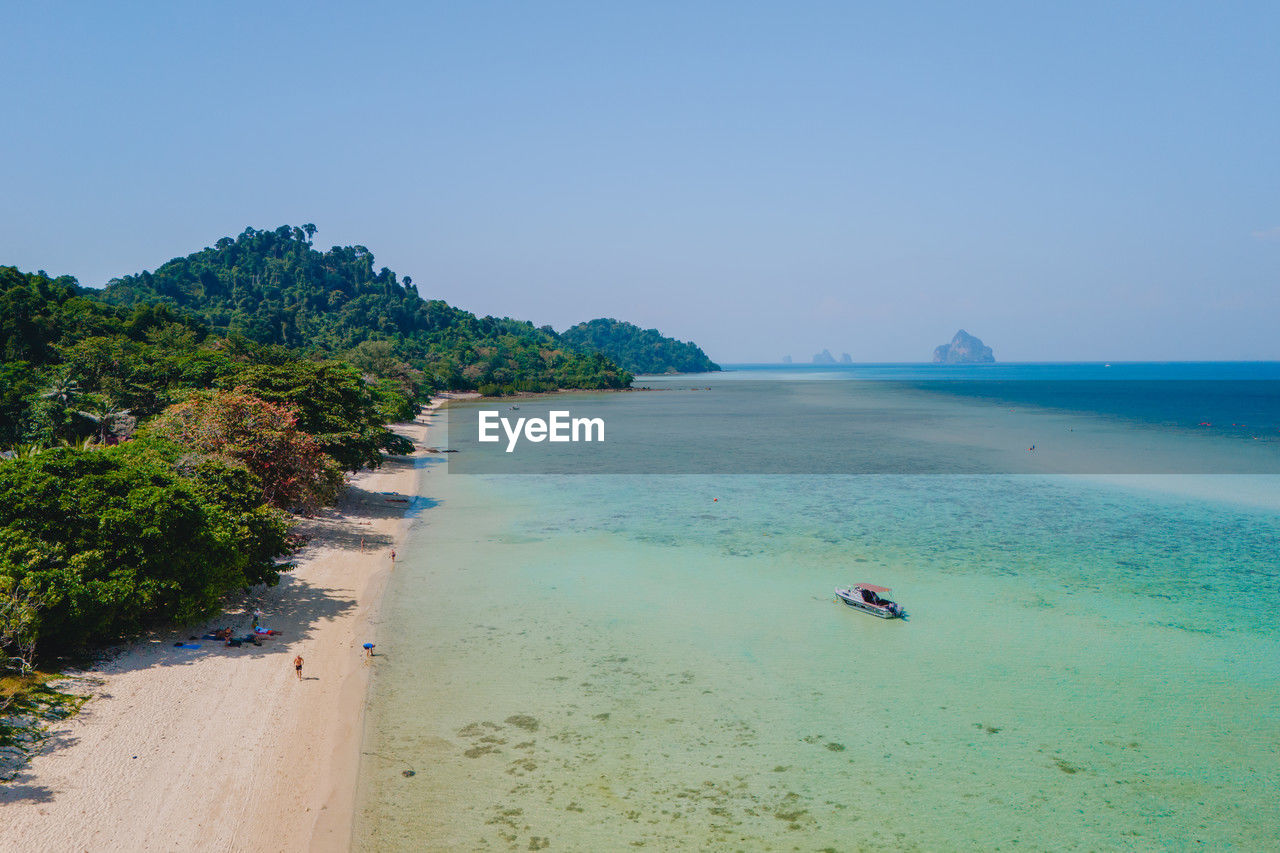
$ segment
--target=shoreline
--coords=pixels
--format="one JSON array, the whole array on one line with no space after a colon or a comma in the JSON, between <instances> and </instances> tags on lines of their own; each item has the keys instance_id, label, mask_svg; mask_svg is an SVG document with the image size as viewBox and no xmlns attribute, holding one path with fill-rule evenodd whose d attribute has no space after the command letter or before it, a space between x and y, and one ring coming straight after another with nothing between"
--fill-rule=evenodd
<instances>
[{"instance_id":1,"label":"shoreline","mask_svg":"<svg viewBox=\"0 0 1280 853\"><path fill-rule=\"evenodd\" d=\"M78 714L51 726L48 740L11 782L0 785L0 847L17 849L170 850L349 850L370 670L360 645L369 638L392 567L390 552L400 547L409 526L421 476L415 460L430 446L430 417L448 398L441 395L412 422L392 426L416 445L413 454L388 458L381 468L355 474L338 505L299 522L294 530L310 540L295 554L296 568L271 589L256 587L207 622L158 630L138 639L114 657L67 676L97 685ZM262 626L284 632L257 645L230 649L215 641L187 639L228 624L246 631L254 608L262 609ZM296 653L305 657L301 682L290 664ZM200 649L178 648L185 641Z\"/></svg>"},{"instance_id":2,"label":"shoreline","mask_svg":"<svg viewBox=\"0 0 1280 853\"><path fill-rule=\"evenodd\" d=\"M338 707L354 713L336 714L330 722L330 738L322 739L333 742L334 756L327 786L311 829L307 851L348 851L352 847L365 722L372 671L363 664L344 678ZM408 495L411 507L421 491L423 471L412 459L436 451L432 440L431 419L454 395L447 392L434 396L428 406L423 406L412 425L414 448L411 460L412 488L401 492ZM394 561L385 564L368 577L360 599L365 604L356 618L356 635L371 640L377 639L375 624L394 565ZM412 511L407 508L400 518L391 548L401 550L412 521Z\"/></svg>"}]
</instances>

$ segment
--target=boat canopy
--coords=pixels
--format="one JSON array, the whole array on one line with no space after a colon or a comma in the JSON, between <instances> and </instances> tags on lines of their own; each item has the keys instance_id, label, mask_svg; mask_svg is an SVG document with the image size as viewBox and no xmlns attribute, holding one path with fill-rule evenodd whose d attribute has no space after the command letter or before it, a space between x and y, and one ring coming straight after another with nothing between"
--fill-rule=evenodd
<instances>
[{"instance_id":1,"label":"boat canopy","mask_svg":"<svg viewBox=\"0 0 1280 853\"><path fill-rule=\"evenodd\" d=\"M864 583L856 584L856 588L871 591L877 593L888 593L892 591L890 588Z\"/></svg>"}]
</instances>

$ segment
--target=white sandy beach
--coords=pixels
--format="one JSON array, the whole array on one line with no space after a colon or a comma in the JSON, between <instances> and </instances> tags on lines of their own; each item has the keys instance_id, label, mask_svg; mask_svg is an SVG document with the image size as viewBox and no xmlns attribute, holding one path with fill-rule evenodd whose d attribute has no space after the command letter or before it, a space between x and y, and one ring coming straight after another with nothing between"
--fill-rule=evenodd
<instances>
[{"instance_id":1,"label":"white sandy beach","mask_svg":"<svg viewBox=\"0 0 1280 853\"><path fill-rule=\"evenodd\" d=\"M240 605L205 624L150 635L83 676L101 682L78 715L59 725L41 753L12 782L0 785L0 849L36 851L175 850L274 851L348 849L369 666L361 646L373 635L370 623L392 564L391 555L408 526L405 510L417 492L417 470L411 457L396 457L379 470L359 473L339 506L303 523L298 531L311 539L296 558L297 566L272 590L257 589ZM177 649L174 644L226 624L248 633L253 606L261 609L263 626L284 632L257 645L229 648L217 641L199 640L200 650ZM395 428L425 450L430 414ZM292 661L298 653L305 658L302 682L296 679Z\"/></svg>"}]
</instances>

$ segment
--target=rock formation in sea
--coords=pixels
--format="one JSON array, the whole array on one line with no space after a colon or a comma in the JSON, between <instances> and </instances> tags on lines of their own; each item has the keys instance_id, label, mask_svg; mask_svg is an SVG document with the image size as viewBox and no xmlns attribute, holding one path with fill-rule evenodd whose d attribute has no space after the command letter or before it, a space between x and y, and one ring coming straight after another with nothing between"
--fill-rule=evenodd
<instances>
[{"instance_id":1,"label":"rock formation in sea","mask_svg":"<svg viewBox=\"0 0 1280 853\"><path fill-rule=\"evenodd\" d=\"M852 359L849 353L846 352L841 354L839 361L839 363L844 364L853 364Z\"/></svg>"},{"instance_id":2,"label":"rock formation in sea","mask_svg":"<svg viewBox=\"0 0 1280 853\"><path fill-rule=\"evenodd\" d=\"M793 360L791 355L784 355L781 360L781 363L786 364L792 364Z\"/></svg>"},{"instance_id":3,"label":"rock formation in sea","mask_svg":"<svg viewBox=\"0 0 1280 853\"><path fill-rule=\"evenodd\" d=\"M812 364L835 364L836 360L829 350L825 349L820 353L812 356Z\"/></svg>"},{"instance_id":4,"label":"rock formation in sea","mask_svg":"<svg viewBox=\"0 0 1280 853\"><path fill-rule=\"evenodd\" d=\"M986 345L978 338L961 329L956 334L949 344L944 344L935 348L932 359L934 363L954 364L969 363L995 363L992 349Z\"/></svg>"}]
</instances>

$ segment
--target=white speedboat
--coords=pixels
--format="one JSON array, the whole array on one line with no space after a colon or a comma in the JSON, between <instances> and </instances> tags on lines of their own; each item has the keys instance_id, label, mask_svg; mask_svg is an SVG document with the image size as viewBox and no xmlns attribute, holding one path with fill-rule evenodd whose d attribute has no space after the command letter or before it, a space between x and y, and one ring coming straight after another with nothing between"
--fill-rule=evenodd
<instances>
[{"instance_id":1,"label":"white speedboat","mask_svg":"<svg viewBox=\"0 0 1280 853\"><path fill-rule=\"evenodd\" d=\"M902 618L906 613L900 605L886 597L891 589L866 583L847 588L837 588L835 592L838 601L848 606L882 618Z\"/></svg>"}]
</instances>

